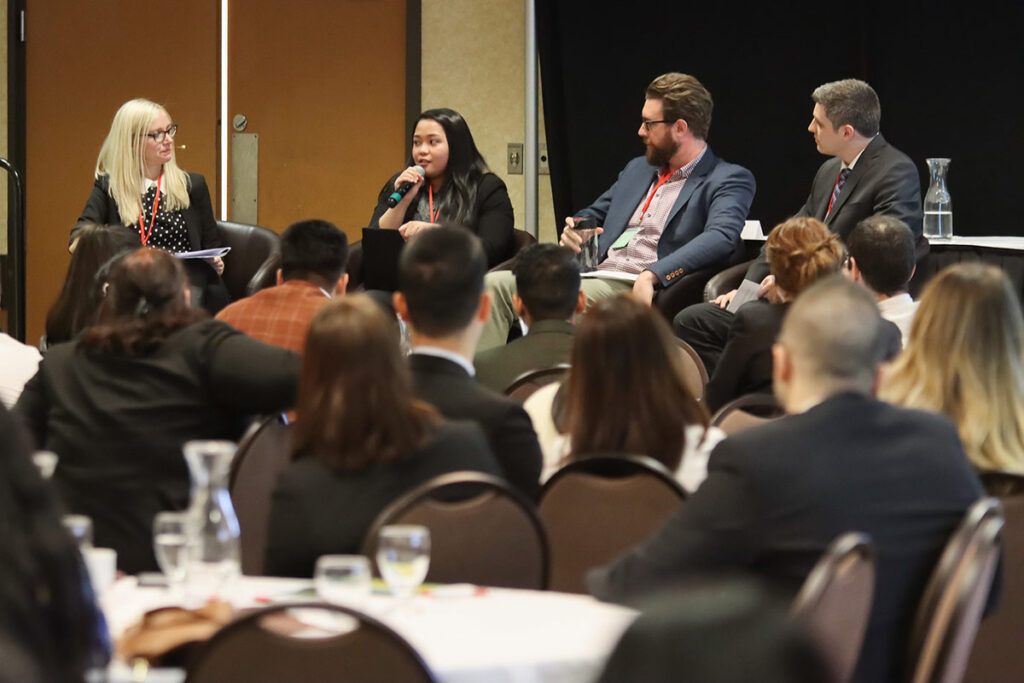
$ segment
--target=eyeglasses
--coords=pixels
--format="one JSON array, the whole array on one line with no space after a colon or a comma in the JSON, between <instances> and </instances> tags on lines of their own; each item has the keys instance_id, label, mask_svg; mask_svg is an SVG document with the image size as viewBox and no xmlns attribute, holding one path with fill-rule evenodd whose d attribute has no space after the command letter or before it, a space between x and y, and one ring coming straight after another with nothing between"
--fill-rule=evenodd
<instances>
[{"instance_id":1,"label":"eyeglasses","mask_svg":"<svg viewBox=\"0 0 1024 683\"><path fill-rule=\"evenodd\" d=\"M173 124L166 129L154 132L147 133L146 136L156 143L161 143L168 137L172 139L174 138L178 129L178 124Z\"/></svg>"},{"instance_id":2,"label":"eyeglasses","mask_svg":"<svg viewBox=\"0 0 1024 683\"><path fill-rule=\"evenodd\" d=\"M649 133L652 126L660 123L671 124L675 122L675 120L646 120L642 120L642 124Z\"/></svg>"}]
</instances>

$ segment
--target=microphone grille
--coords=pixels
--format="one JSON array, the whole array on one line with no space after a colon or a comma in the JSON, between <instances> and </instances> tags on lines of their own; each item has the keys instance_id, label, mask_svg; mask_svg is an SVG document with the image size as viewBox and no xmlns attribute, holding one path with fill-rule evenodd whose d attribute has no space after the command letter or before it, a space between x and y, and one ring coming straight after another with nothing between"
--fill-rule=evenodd
<instances>
[{"instance_id":1,"label":"microphone grille","mask_svg":"<svg viewBox=\"0 0 1024 683\"><path fill-rule=\"evenodd\" d=\"M425 171L423 167L419 165L415 165L413 168L419 175L424 176L425 176Z\"/></svg>"}]
</instances>

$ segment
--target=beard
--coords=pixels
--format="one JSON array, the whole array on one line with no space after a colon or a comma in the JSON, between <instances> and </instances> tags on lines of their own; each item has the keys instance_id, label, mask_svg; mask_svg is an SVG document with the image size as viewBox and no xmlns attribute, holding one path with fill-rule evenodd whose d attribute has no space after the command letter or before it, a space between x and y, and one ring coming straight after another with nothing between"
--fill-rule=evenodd
<instances>
[{"instance_id":1,"label":"beard","mask_svg":"<svg viewBox=\"0 0 1024 683\"><path fill-rule=\"evenodd\" d=\"M679 144L669 138L664 146L658 146L654 144L648 144L646 148L646 159L651 165L659 167L666 166L679 149Z\"/></svg>"}]
</instances>

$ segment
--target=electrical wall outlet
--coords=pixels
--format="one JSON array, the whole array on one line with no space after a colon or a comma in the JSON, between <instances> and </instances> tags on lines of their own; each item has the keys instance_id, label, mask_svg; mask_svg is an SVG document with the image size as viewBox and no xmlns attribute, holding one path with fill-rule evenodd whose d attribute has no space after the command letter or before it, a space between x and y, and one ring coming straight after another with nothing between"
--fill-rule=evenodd
<instances>
[{"instance_id":1,"label":"electrical wall outlet","mask_svg":"<svg viewBox=\"0 0 1024 683\"><path fill-rule=\"evenodd\" d=\"M507 148L507 173L511 175L516 174L523 174L523 166L524 162L523 157L524 151L524 147L523 143L508 143Z\"/></svg>"},{"instance_id":2,"label":"electrical wall outlet","mask_svg":"<svg viewBox=\"0 0 1024 683\"><path fill-rule=\"evenodd\" d=\"M546 144L538 144L538 175L550 175L549 163L549 159L547 151Z\"/></svg>"}]
</instances>

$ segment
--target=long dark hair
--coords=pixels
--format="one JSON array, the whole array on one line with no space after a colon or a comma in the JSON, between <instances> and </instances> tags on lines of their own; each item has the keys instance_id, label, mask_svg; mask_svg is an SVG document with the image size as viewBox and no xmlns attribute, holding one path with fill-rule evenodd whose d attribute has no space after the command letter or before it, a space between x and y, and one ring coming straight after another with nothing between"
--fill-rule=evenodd
<instances>
[{"instance_id":1,"label":"long dark hair","mask_svg":"<svg viewBox=\"0 0 1024 683\"><path fill-rule=\"evenodd\" d=\"M673 472L678 468L685 443L684 427L693 424L708 425L708 414L686 387L680 352L666 321L653 309L625 295L598 301L584 315L576 332L568 381L566 427L571 439L571 457L611 453L640 454L656 458Z\"/></svg>"},{"instance_id":2,"label":"long dark hair","mask_svg":"<svg viewBox=\"0 0 1024 683\"><path fill-rule=\"evenodd\" d=\"M146 247L122 256L110 268L107 291L97 316L97 322L84 333L79 343L81 348L130 356L142 356L158 348L170 334L207 316L202 311L190 308L185 295L188 279L184 269L179 260L164 250Z\"/></svg>"},{"instance_id":3,"label":"long dark hair","mask_svg":"<svg viewBox=\"0 0 1024 683\"><path fill-rule=\"evenodd\" d=\"M104 265L117 255L140 246L138 236L122 225L99 225L86 222L77 228L77 245L71 258L61 292L47 314L45 328L48 345L68 341L94 322L102 297L103 282L96 279Z\"/></svg>"},{"instance_id":4,"label":"long dark hair","mask_svg":"<svg viewBox=\"0 0 1024 683\"><path fill-rule=\"evenodd\" d=\"M397 329L377 304L366 295L350 295L333 300L322 307L310 323L305 347L296 408L298 413L292 443L296 457L315 455L337 471L353 471L405 457L428 438L439 418L435 408L413 398L411 374L400 352Z\"/></svg>"},{"instance_id":5,"label":"long dark hair","mask_svg":"<svg viewBox=\"0 0 1024 683\"><path fill-rule=\"evenodd\" d=\"M477 190L482 176L490 170L476 146L468 125L462 115L452 109L444 108L423 111L416 121L432 120L438 123L445 132L449 149L449 156L445 173L445 179L440 192L439 212L445 217L446 222L464 225L475 225L477 216L475 210ZM416 162L410 158L410 166Z\"/></svg>"},{"instance_id":6,"label":"long dark hair","mask_svg":"<svg viewBox=\"0 0 1024 683\"><path fill-rule=\"evenodd\" d=\"M73 541L61 523L58 500L51 485L44 481L32 463L27 439L12 416L0 404L0 543L5 557L0 564L0 638L13 644L14 648L39 674L39 680L82 681L86 668L105 664L103 621L95 605L86 571Z\"/></svg>"}]
</instances>

